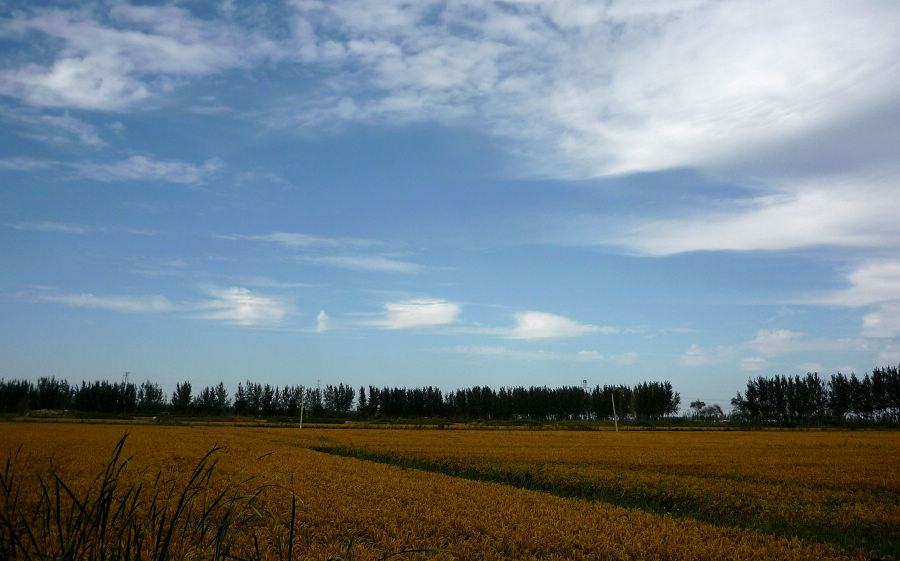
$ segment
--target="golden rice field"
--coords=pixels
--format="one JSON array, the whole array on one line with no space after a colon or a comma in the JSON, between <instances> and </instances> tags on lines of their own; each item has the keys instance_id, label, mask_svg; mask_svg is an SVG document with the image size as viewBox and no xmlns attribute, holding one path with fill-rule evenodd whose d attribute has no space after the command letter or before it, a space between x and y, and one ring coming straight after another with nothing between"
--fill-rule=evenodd
<instances>
[{"instance_id":1,"label":"golden rice field","mask_svg":"<svg viewBox=\"0 0 900 561\"><path fill-rule=\"evenodd\" d=\"M697 431L689 432L550 432L432 431L424 433L373 433L361 439L352 431L332 433L329 444L318 447L345 454L486 480L501 481L566 496L597 499L660 513L691 517L716 524L749 527L776 534L814 538L855 548L863 547L896 553L900 538L900 434L889 432L756 431L752 432Z\"/></svg>"},{"instance_id":2,"label":"golden rice field","mask_svg":"<svg viewBox=\"0 0 900 561\"><path fill-rule=\"evenodd\" d=\"M461 559L762 560L865 559L886 554L842 547L831 541L735 527L726 517L733 503L757 513L790 513L795 521L807 509L813 517L829 509L849 527L868 524L887 535L897 531L899 435L891 432L613 433L607 432L327 429L19 423L2 423L0 450L4 455L0 514L6 527L0 529L0 557L24 558L44 553L55 559L119 558L170 559L205 558L290 559ZM703 520L689 512L675 515L563 496L518 487L315 451L313 447L367 452L381 459L461 473L499 481L517 473L522 482L617 481L622 489L693 497L723 517ZM97 480L110 465L111 453L127 430L118 471ZM86 519L100 521L101 533L72 523ZM215 446L220 446L197 471L198 461ZM93 504L107 504L109 508L93 510Z\"/></svg>"}]
</instances>

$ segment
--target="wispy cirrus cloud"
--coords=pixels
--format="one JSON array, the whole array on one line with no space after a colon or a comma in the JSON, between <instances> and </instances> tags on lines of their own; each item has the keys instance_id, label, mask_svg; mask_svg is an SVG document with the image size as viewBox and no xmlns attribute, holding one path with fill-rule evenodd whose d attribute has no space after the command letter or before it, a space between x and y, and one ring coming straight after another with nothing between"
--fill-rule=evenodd
<instances>
[{"instance_id":1,"label":"wispy cirrus cloud","mask_svg":"<svg viewBox=\"0 0 900 561\"><path fill-rule=\"evenodd\" d=\"M212 158L199 165L173 160L167 161L157 160L143 156L132 156L124 160L107 163L85 162L77 162L72 165L80 176L104 182L129 181L161 181L180 184L201 184L223 167L225 162L217 158Z\"/></svg>"},{"instance_id":2,"label":"wispy cirrus cloud","mask_svg":"<svg viewBox=\"0 0 900 561\"><path fill-rule=\"evenodd\" d=\"M21 230L47 232L74 234L86 234L91 232L104 231L100 228L86 225L51 221L40 221L38 222L27 222L11 223L7 225L14 229Z\"/></svg>"},{"instance_id":3,"label":"wispy cirrus cloud","mask_svg":"<svg viewBox=\"0 0 900 561\"><path fill-rule=\"evenodd\" d=\"M157 295L97 295L90 293L68 294L46 294L39 297L40 301L60 304L71 307L103 310L122 313L142 314L146 313L159 314L175 313L183 316L220 321L231 324L247 327L273 327L281 325L291 309L290 304L279 298L261 294L241 287L219 288L206 288L206 298L183 302L174 302L165 296Z\"/></svg>"},{"instance_id":4,"label":"wispy cirrus cloud","mask_svg":"<svg viewBox=\"0 0 900 561\"><path fill-rule=\"evenodd\" d=\"M26 157L10 157L0 159L0 170L20 171L24 172L50 168L61 164L61 162L50 160L41 159Z\"/></svg>"},{"instance_id":5,"label":"wispy cirrus cloud","mask_svg":"<svg viewBox=\"0 0 900 561\"><path fill-rule=\"evenodd\" d=\"M108 145L94 125L71 115L66 111L59 113L40 112L18 107L14 110L0 105L0 119L9 123L19 125L23 128L21 134L28 138L53 144L78 144L94 148L102 148Z\"/></svg>"},{"instance_id":6,"label":"wispy cirrus cloud","mask_svg":"<svg viewBox=\"0 0 900 561\"><path fill-rule=\"evenodd\" d=\"M520 166L527 163L531 172L554 177L593 177L687 166L704 167L743 161L766 161L758 153L774 147L795 146L893 103L900 92L896 59L900 13L891 3L845 3L820 10L815 2L692 1L645 4L635 10L630 2L493 3L387 0L296 1L267 13L238 6L200 15L184 7L101 4L91 9L22 9L0 23L0 35L17 47L16 56L0 73L0 92L35 107L125 111L163 98L188 81L240 68L252 69L273 62L319 69L321 78L303 85L315 94L285 97L277 110L255 111L273 127L330 126L346 122L381 124L433 122L471 125L508 142ZM850 155L857 153L847 135L835 134ZM888 121L880 130L897 128Z\"/></svg>"},{"instance_id":7,"label":"wispy cirrus cloud","mask_svg":"<svg viewBox=\"0 0 900 561\"><path fill-rule=\"evenodd\" d=\"M29 171L52 168L68 168L74 171L75 176L105 182L134 181L160 181L179 184L202 184L224 166L224 162L218 158L210 158L200 165L176 160L159 160L145 156L132 156L123 160L107 162L85 161L75 161L67 162L55 160L46 160L27 158L12 158L0 159L0 168L16 171Z\"/></svg>"},{"instance_id":8,"label":"wispy cirrus cloud","mask_svg":"<svg viewBox=\"0 0 900 561\"><path fill-rule=\"evenodd\" d=\"M241 241L269 242L293 249L301 248L336 248L340 249L353 248L365 248L385 245L382 241L368 239L327 237L303 233L277 231L266 234L252 235L228 234L220 234L213 237L221 239Z\"/></svg>"},{"instance_id":9,"label":"wispy cirrus cloud","mask_svg":"<svg viewBox=\"0 0 900 561\"><path fill-rule=\"evenodd\" d=\"M166 313L178 311L180 307L172 302L167 297L156 295L132 296L98 296L91 293L80 293L82 294L59 295L45 295L40 298L44 301L62 304L73 307L98 309L126 313Z\"/></svg>"},{"instance_id":10,"label":"wispy cirrus cloud","mask_svg":"<svg viewBox=\"0 0 900 561\"><path fill-rule=\"evenodd\" d=\"M410 274L424 272L429 268L420 264L400 259L387 250L389 244L377 240L356 238L326 237L303 233L278 231L267 234L253 235L223 234L214 237L228 240L272 243L297 253L291 257L299 262L340 268L358 271Z\"/></svg>"},{"instance_id":11,"label":"wispy cirrus cloud","mask_svg":"<svg viewBox=\"0 0 900 561\"><path fill-rule=\"evenodd\" d=\"M420 2L341 0L295 3L294 35L311 62L349 65L354 80L338 81L339 89L306 104L293 99L278 118L282 125L340 120L369 122L426 121L477 121L490 132L513 141L519 154L527 153L534 168L556 176L593 176L712 164L743 158L750 150L785 138L812 132L851 113L889 102L898 92L895 57L900 41L893 31L900 19L896 9L886 5L842 6L826 13L807 3L689 2L653 4L636 11L623 2L599 4L587 1L517 4Z\"/></svg>"},{"instance_id":12,"label":"wispy cirrus cloud","mask_svg":"<svg viewBox=\"0 0 900 561\"><path fill-rule=\"evenodd\" d=\"M172 90L175 85L186 79L210 75L229 69L244 67L264 58L277 58L281 52L265 34L233 25L227 21L196 18L185 9L173 6L137 6L117 3L112 6L99 5L92 9L37 9L20 11L0 24L0 35L6 39L31 40L42 36L52 40L46 43L52 56L1 71L0 92L34 106L71 108L107 111L124 111Z\"/></svg>"},{"instance_id":13,"label":"wispy cirrus cloud","mask_svg":"<svg viewBox=\"0 0 900 561\"><path fill-rule=\"evenodd\" d=\"M421 272L427 269L424 265L396 259L380 255L328 255L324 256L298 256L298 261L353 270L379 272L412 274Z\"/></svg>"}]
</instances>

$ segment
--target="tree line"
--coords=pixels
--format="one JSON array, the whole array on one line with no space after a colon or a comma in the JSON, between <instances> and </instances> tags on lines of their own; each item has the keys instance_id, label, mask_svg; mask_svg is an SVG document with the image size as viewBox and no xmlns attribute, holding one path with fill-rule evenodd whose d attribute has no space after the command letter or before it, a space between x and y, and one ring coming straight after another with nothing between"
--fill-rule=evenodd
<instances>
[{"instance_id":1,"label":"tree line","mask_svg":"<svg viewBox=\"0 0 900 561\"><path fill-rule=\"evenodd\" d=\"M73 410L88 414L155 415L162 414L216 416L229 415L260 417L297 417L302 409L308 417L373 419L394 418L434 418L548 421L625 419L656 420L679 414L680 396L669 382L643 382L633 386L621 385L548 387L544 386L491 388L487 386L474 386L447 392L431 386L417 388L364 386L357 389L344 384L309 387L301 385L278 386L248 381L239 383L234 394L222 382L196 390L189 381L180 382L170 395L150 379L142 383L101 381L74 383L52 377L42 377L35 382L22 379L0 379L0 413L21 413L37 410ZM813 372L802 376L757 377L749 380L744 391L731 400L731 421L768 424L900 423L900 366L879 367L864 376L835 374L826 379ZM718 406L697 401L690 404L694 419L712 421L725 417Z\"/></svg>"},{"instance_id":2,"label":"tree line","mask_svg":"<svg viewBox=\"0 0 900 561\"><path fill-rule=\"evenodd\" d=\"M852 373L849 377L839 372L826 380L813 373L809 373L805 376L789 376L759 377L749 380L744 394L739 393L731 400L733 418L752 422L788 424L804 424L829 422L840 423L849 421L895 423L900 419L900 367L883 367L875 369L861 378Z\"/></svg>"},{"instance_id":3,"label":"tree line","mask_svg":"<svg viewBox=\"0 0 900 561\"><path fill-rule=\"evenodd\" d=\"M552 421L567 420L597 420L618 418L657 419L677 414L681 398L669 382L644 382L631 387L624 385L607 385L586 389L579 386L549 387L502 387L496 390L487 386L474 386L445 393L433 386L417 388L368 386L356 389L343 384L312 388L299 385L276 386L248 381L240 383L232 395L222 382L196 391L189 381L180 382L169 397L158 384L148 380L142 383L99 381L77 385L51 377L42 377L36 381L0 379L0 411L7 413L22 413L35 410L75 410L87 413L154 415L165 413L181 415L235 415L259 417L298 416L302 408L307 416L368 419L391 418L437 418Z\"/></svg>"},{"instance_id":4,"label":"tree line","mask_svg":"<svg viewBox=\"0 0 900 561\"><path fill-rule=\"evenodd\" d=\"M416 388L379 388L372 386L360 389L358 414L365 418L415 417L441 417L475 419L558 421L563 420L612 420L614 413L621 418L657 419L677 414L681 398L669 382L644 382L633 387L605 385L587 389L580 386L567 386L552 388L544 386L519 387L502 387L496 390L487 386L474 386L443 394L440 389L432 387Z\"/></svg>"}]
</instances>

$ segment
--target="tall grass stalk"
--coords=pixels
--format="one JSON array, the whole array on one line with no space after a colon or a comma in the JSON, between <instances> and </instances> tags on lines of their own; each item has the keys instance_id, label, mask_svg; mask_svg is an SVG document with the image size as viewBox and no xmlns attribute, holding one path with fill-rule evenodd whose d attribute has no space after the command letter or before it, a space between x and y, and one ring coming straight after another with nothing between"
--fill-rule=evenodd
<instances>
[{"instance_id":1,"label":"tall grass stalk","mask_svg":"<svg viewBox=\"0 0 900 561\"><path fill-rule=\"evenodd\" d=\"M260 559L264 556L292 559L296 505L294 500L290 521L280 521L290 526L288 543L282 544L280 523L275 536L278 546L276 555L260 553L256 532L261 528L271 528L271 514L260 504L263 492L271 485L249 479L213 480L218 460L215 455L221 448L215 446L198 460L185 483L166 483L159 472L149 483L129 484L123 476L130 459L121 456L127 435L115 445L110 459L100 474L80 493L76 484L68 483L55 473L48 477L36 475L36 485L28 486L18 471L27 469L27 462L20 460L21 449L6 461L0 472L0 559L112 561L187 559L221 560L232 559Z\"/></svg>"}]
</instances>

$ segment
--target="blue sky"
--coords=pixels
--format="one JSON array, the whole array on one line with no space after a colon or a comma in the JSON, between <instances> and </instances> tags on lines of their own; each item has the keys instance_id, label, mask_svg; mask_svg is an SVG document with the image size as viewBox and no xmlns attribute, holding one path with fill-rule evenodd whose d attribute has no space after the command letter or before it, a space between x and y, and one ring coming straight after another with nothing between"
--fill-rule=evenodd
<instances>
[{"instance_id":1,"label":"blue sky","mask_svg":"<svg viewBox=\"0 0 900 561\"><path fill-rule=\"evenodd\" d=\"M336 383L421 386L630 384L645 380L671 380L685 404L697 398L725 405L751 376L866 371L900 361L900 13L897 2L679 2L298 0L283 2L66 3L4 2L0 14L0 377L120 380L124 371L170 388L186 378L198 386L249 379L280 384Z\"/></svg>"}]
</instances>

